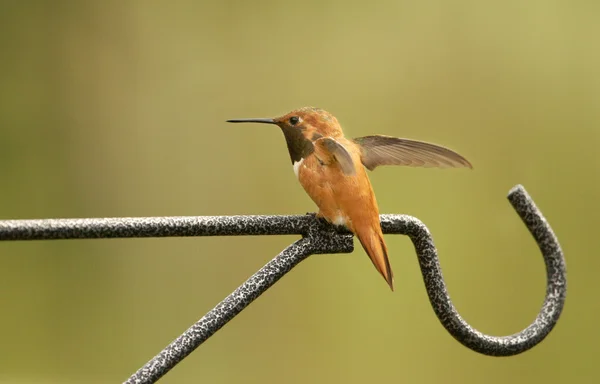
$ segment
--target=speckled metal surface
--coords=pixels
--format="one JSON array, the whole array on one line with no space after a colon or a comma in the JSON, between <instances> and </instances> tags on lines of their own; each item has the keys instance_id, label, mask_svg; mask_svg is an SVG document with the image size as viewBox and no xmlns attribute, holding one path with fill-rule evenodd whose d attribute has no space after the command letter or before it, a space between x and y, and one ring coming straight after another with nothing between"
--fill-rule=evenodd
<instances>
[{"instance_id":1,"label":"speckled metal surface","mask_svg":"<svg viewBox=\"0 0 600 384\"><path fill-rule=\"evenodd\" d=\"M80 219L18 220L0 221L0 240L24 240L187 236L269 235L299 234L304 237L287 248L131 377L126 383L151 383L157 380L301 261L311 254L324 253L344 253L353 251L352 236L343 231L339 231L317 219L313 214L298 216L249 216ZM446 289L433 240L426 226L419 219L404 215L380 215L384 234L407 234L414 244L428 294L435 313L448 332L464 345L473 350L487 355L498 356L514 355L528 350L543 340L554 327L561 313L566 297L566 265L562 251L555 235L545 219L523 187L517 185L509 193L508 199L534 237L542 252L547 272L547 284L546 297L541 310L532 324L519 333L510 336L498 337L486 335L476 330L463 320L453 305Z\"/></svg>"},{"instance_id":2,"label":"speckled metal surface","mask_svg":"<svg viewBox=\"0 0 600 384\"><path fill-rule=\"evenodd\" d=\"M414 244L429 299L435 313L445 329L461 343L472 350L491 356L511 356L527 351L542 341L554 327L560 317L566 298L567 287L566 278L566 265L563 253L556 237L545 218L522 186L518 185L509 192L508 199L533 236L542 253L547 273L547 286L545 299L541 309L533 323L519 333L503 337L489 336L478 331L469 325L459 314L450 299L442 274L436 249L428 229L422 222L413 217L402 215L382 215L382 226L384 233L408 235Z\"/></svg>"},{"instance_id":3,"label":"speckled metal surface","mask_svg":"<svg viewBox=\"0 0 600 384\"><path fill-rule=\"evenodd\" d=\"M245 308L295 266L312 254L319 253L348 253L353 251L353 240L351 235L340 235L334 234L333 236L319 237L308 236L294 243L268 263L191 327L169 345L127 380L126 383L152 383L156 381Z\"/></svg>"},{"instance_id":4,"label":"speckled metal surface","mask_svg":"<svg viewBox=\"0 0 600 384\"><path fill-rule=\"evenodd\" d=\"M219 236L254 235L277 235L306 234L314 224L314 215L308 215L298 216L232 216L168 217L124 218L53 219L29 220L8 220L0 221L0 240L34 240L67 239L120 238L149 237Z\"/></svg>"}]
</instances>

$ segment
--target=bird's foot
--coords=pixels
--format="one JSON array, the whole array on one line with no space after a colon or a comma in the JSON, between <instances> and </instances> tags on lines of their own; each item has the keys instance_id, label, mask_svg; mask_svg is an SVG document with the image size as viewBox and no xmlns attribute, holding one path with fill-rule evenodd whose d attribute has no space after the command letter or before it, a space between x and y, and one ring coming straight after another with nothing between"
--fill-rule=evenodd
<instances>
[{"instance_id":1,"label":"bird's foot","mask_svg":"<svg viewBox=\"0 0 600 384\"><path fill-rule=\"evenodd\" d=\"M328 232L334 232L338 234L345 234L349 233L348 228L342 224L337 224L333 223L328 220L319 212L316 213L312 212L307 212L306 215L311 216L315 218L319 226L323 231Z\"/></svg>"},{"instance_id":2,"label":"bird's foot","mask_svg":"<svg viewBox=\"0 0 600 384\"><path fill-rule=\"evenodd\" d=\"M310 216L315 217L320 224L331 224L320 212L316 213L312 212L307 212L306 215Z\"/></svg>"}]
</instances>

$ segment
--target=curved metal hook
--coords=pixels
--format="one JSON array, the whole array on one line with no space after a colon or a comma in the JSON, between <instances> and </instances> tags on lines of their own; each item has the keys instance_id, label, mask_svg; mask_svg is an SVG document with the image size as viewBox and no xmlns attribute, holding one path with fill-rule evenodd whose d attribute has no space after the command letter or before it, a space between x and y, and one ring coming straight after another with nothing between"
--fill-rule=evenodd
<instances>
[{"instance_id":1,"label":"curved metal hook","mask_svg":"<svg viewBox=\"0 0 600 384\"><path fill-rule=\"evenodd\" d=\"M402 215L382 215L382 226L384 233L406 234L411 238L417 253L421 270L430 302L437 317L448 332L463 345L477 352L492 356L511 356L527 351L542 341L554 327L559 318L565 302L567 289L566 276L566 262L558 241L550 226L531 198L520 184L509 190L508 199L535 239L543 255L547 273L547 285L546 296L540 312L532 323L520 332L509 336L499 337L484 334L470 326L460 315L452 303L443 278L435 246L429 230L421 221L413 217Z\"/></svg>"}]
</instances>

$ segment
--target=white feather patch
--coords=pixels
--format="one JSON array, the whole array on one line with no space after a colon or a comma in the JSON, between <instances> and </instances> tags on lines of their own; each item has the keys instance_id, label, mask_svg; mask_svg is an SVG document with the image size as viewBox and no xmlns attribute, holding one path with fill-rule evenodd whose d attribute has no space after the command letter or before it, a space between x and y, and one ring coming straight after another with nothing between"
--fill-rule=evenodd
<instances>
[{"instance_id":1,"label":"white feather patch","mask_svg":"<svg viewBox=\"0 0 600 384\"><path fill-rule=\"evenodd\" d=\"M342 214L338 213L334 218L333 223L336 225L341 226L345 226L346 224L346 220L344 216Z\"/></svg>"},{"instance_id":2,"label":"white feather patch","mask_svg":"<svg viewBox=\"0 0 600 384\"><path fill-rule=\"evenodd\" d=\"M297 161L293 163L293 169L295 174L298 179L299 177L299 173L300 167L302 164L304 160L304 158L303 158L299 160L301 161Z\"/></svg>"}]
</instances>

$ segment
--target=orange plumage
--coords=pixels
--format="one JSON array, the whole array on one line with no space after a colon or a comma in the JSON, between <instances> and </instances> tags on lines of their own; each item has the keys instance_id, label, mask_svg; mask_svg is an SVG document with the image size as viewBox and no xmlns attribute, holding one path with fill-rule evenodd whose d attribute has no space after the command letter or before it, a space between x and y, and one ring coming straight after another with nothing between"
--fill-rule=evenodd
<instances>
[{"instance_id":1,"label":"orange plumage","mask_svg":"<svg viewBox=\"0 0 600 384\"><path fill-rule=\"evenodd\" d=\"M388 256L388 252L380 225L378 205L366 169L372 170L381 165L401 165L431 167L471 167L470 163L462 156L446 148L429 143L380 135L362 137L351 140L344 137L340 124L334 116L322 109L306 107L291 112L281 117L273 119L245 119L227 120L231 122L247 122L276 124L281 128L284 134L296 176L307 193L319 208L318 215L331 223L344 226L356 235L372 262L393 291L393 275Z\"/></svg>"}]
</instances>

